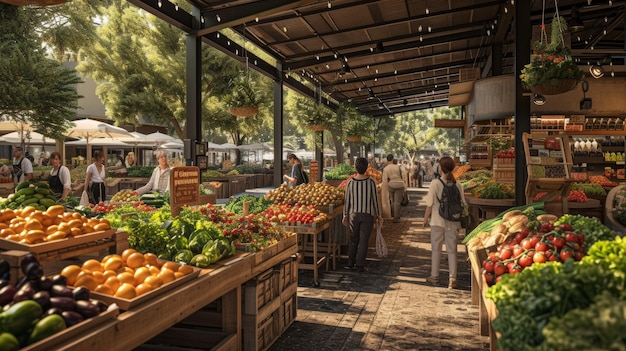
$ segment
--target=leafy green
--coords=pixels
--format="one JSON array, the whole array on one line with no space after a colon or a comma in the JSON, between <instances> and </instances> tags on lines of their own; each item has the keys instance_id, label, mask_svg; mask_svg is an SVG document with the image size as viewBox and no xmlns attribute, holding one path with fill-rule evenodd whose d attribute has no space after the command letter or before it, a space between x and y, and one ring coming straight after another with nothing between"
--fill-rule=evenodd
<instances>
[{"instance_id":1,"label":"leafy green","mask_svg":"<svg viewBox=\"0 0 626 351\"><path fill-rule=\"evenodd\" d=\"M142 253L160 253L166 251L166 247L168 242L169 237L166 230L162 229L160 223L146 221L138 219L127 220L128 242L130 247Z\"/></svg>"},{"instance_id":2,"label":"leafy green","mask_svg":"<svg viewBox=\"0 0 626 351\"><path fill-rule=\"evenodd\" d=\"M331 169L325 172L324 175L327 180L343 180L348 179L352 175L356 173L356 169L352 165L344 164L342 163Z\"/></svg>"},{"instance_id":3,"label":"leafy green","mask_svg":"<svg viewBox=\"0 0 626 351\"><path fill-rule=\"evenodd\" d=\"M244 194L236 198L231 199L225 207L226 210L234 213L239 214L243 213L243 206L245 201L250 201L249 210L248 208L249 213L257 214L263 212L273 204L272 200L265 199L263 196L259 197L247 194Z\"/></svg>"},{"instance_id":4,"label":"leafy green","mask_svg":"<svg viewBox=\"0 0 626 351\"><path fill-rule=\"evenodd\" d=\"M566 223L571 225L575 232L582 233L585 235L585 241L583 246L585 250L592 246L595 242L603 240L611 240L615 237L615 233L611 229L607 227L596 217L588 217L581 215L577 215L565 214L556 221L554 226Z\"/></svg>"}]
</instances>

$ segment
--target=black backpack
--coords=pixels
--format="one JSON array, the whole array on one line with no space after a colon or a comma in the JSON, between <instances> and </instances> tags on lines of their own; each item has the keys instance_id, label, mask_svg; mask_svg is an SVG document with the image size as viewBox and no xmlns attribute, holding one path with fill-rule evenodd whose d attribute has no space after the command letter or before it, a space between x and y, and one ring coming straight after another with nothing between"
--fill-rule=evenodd
<instances>
[{"instance_id":1,"label":"black backpack","mask_svg":"<svg viewBox=\"0 0 626 351\"><path fill-rule=\"evenodd\" d=\"M440 199L438 199L440 204L439 209L439 213L441 217L447 220L452 221L461 221L463 213L463 206L460 193L456 183L445 183L440 177L439 180L443 185L443 189L442 194Z\"/></svg>"}]
</instances>

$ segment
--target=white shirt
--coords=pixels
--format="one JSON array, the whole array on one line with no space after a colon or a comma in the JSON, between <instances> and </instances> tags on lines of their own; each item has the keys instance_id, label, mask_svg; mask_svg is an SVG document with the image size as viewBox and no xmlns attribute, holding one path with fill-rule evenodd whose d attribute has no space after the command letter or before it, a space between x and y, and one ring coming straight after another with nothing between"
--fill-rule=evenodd
<instances>
[{"instance_id":1,"label":"white shirt","mask_svg":"<svg viewBox=\"0 0 626 351\"><path fill-rule=\"evenodd\" d=\"M31 162L28 158L24 157L22 157L21 165L20 166L22 170L22 174L20 176L17 183L25 181L24 180L24 175L29 173L32 174L33 172L33 167ZM15 158L13 164L16 165L20 163L20 160L15 160Z\"/></svg>"},{"instance_id":2,"label":"white shirt","mask_svg":"<svg viewBox=\"0 0 626 351\"><path fill-rule=\"evenodd\" d=\"M105 168L106 167L102 166L102 169L100 173L99 173L95 164L96 163L93 163L88 166L86 173L87 174L91 173L92 177L91 179L91 183L101 183L105 182L106 175Z\"/></svg>"},{"instance_id":3,"label":"white shirt","mask_svg":"<svg viewBox=\"0 0 626 351\"><path fill-rule=\"evenodd\" d=\"M64 166L60 166L58 171L56 172L54 171L54 167L50 172L50 176L54 176L58 173L59 178L62 184L64 189L71 189L71 179L70 172L68 168Z\"/></svg>"}]
</instances>

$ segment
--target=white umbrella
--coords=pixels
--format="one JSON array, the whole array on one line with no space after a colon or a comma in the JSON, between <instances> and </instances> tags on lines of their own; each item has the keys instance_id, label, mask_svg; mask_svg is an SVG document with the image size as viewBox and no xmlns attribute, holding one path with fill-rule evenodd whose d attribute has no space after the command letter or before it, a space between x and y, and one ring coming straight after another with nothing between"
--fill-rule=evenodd
<instances>
[{"instance_id":1,"label":"white umbrella","mask_svg":"<svg viewBox=\"0 0 626 351\"><path fill-rule=\"evenodd\" d=\"M230 143L226 143L222 144L215 144L215 149L222 150L235 150L237 149L237 145Z\"/></svg>"},{"instance_id":2,"label":"white umbrella","mask_svg":"<svg viewBox=\"0 0 626 351\"><path fill-rule=\"evenodd\" d=\"M178 139L163 133L156 131L158 132L151 133L146 135L143 139L144 142L161 144L174 141Z\"/></svg>"},{"instance_id":3,"label":"white umbrella","mask_svg":"<svg viewBox=\"0 0 626 351\"><path fill-rule=\"evenodd\" d=\"M173 141L174 142L169 142L161 145L161 146L158 147L161 149L176 149L181 150L184 148L184 144Z\"/></svg>"},{"instance_id":4,"label":"white umbrella","mask_svg":"<svg viewBox=\"0 0 626 351\"><path fill-rule=\"evenodd\" d=\"M126 137L131 136L129 132L122 128L114 126L110 124L91 119L82 119L73 121L74 127L67 130L67 136L71 137L84 139L86 144L87 154L87 159L91 158L91 152L90 139L99 138L107 138Z\"/></svg>"},{"instance_id":5,"label":"white umbrella","mask_svg":"<svg viewBox=\"0 0 626 351\"><path fill-rule=\"evenodd\" d=\"M238 149L243 150L264 150L262 151L268 150L272 150L272 147L270 146L266 143L257 143L253 144L243 145L237 146Z\"/></svg>"},{"instance_id":6,"label":"white umbrella","mask_svg":"<svg viewBox=\"0 0 626 351\"><path fill-rule=\"evenodd\" d=\"M100 138L94 138L89 141L89 144L93 146L128 146L130 145L118 139ZM83 139L78 140L64 143L67 145L82 146L87 146L87 140Z\"/></svg>"},{"instance_id":7,"label":"white umbrella","mask_svg":"<svg viewBox=\"0 0 626 351\"><path fill-rule=\"evenodd\" d=\"M14 132L6 134L0 137L0 141L10 144L21 144L23 141L30 144L46 144L46 142L49 144L53 144L56 142L51 138L47 138L43 135L39 133L32 131L28 131L21 135L21 131L14 131Z\"/></svg>"}]
</instances>

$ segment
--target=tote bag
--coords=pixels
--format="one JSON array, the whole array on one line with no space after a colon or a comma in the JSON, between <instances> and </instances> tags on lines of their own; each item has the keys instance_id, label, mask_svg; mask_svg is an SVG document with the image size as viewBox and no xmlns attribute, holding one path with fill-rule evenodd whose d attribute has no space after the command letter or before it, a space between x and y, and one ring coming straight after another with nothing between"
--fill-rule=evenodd
<instances>
[{"instance_id":1,"label":"tote bag","mask_svg":"<svg viewBox=\"0 0 626 351\"><path fill-rule=\"evenodd\" d=\"M378 257L381 258L386 257L388 254L388 249L385 241L382 235L381 229L381 225L377 225L376 240L376 252Z\"/></svg>"}]
</instances>

